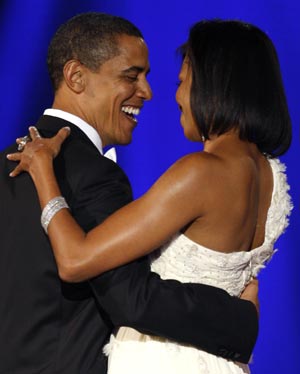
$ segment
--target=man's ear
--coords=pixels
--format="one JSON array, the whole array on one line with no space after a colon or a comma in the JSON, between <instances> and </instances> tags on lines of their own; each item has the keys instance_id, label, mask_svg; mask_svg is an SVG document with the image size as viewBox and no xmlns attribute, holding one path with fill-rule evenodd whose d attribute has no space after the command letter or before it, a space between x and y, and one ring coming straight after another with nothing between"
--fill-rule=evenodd
<instances>
[{"instance_id":1,"label":"man's ear","mask_svg":"<svg viewBox=\"0 0 300 374\"><path fill-rule=\"evenodd\" d=\"M63 71L64 79L67 85L70 89L76 93L80 93L84 90L85 86L84 77L84 68L82 64L77 60L69 60L65 65Z\"/></svg>"}]
</instances>

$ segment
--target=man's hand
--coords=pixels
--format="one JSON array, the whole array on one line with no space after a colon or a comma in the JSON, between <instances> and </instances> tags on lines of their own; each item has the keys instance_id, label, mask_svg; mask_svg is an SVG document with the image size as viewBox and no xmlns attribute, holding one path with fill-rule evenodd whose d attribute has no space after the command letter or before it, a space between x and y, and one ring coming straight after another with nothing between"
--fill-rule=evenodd
<instances>
[{"instance_id":1,"label":"man's hand","mask_svg":"<svg viewBox=\"0 0 300 374\"><path fill-rule=\"evenodd\" d=\"M258 289L258 281L257 279L253 279L246 287L240 297L242 299L250 301L254 304L257 310L258 316L259 314L259 308Z\"/></svg>"}]
</instances>

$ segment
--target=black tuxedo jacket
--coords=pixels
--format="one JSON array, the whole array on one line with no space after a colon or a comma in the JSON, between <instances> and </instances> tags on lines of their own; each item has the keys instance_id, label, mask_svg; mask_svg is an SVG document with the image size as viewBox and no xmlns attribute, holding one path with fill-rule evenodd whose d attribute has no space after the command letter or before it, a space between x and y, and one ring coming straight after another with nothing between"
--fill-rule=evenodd
<instances>
[{"instance_id":1,"label":"black tuxedo jacket","mask_svg":"<svg viewBox=\"0 0 300 374\"><path fill-rule=\"evenodd\" d=\"M128 325L143 332L159 335L185 343L190 343L211 353L247 363L257 337L257 320L256 311L252 303L232 298L224 291L208 286L188 284L182 284L174 280L162 281L157 274L151 272L147 257L106 273L86 283L74 285L64 284L59 280L55 263L48 239L40 225L41 211L34 186L29 175L24 173L16 178L10 178L8 174L16 164L6 159L5 154L17 151L15 144L1 153L0 160L0 298L0 374L97 374L106 373L106 360L101 351L114 326ZM55 160L55 168L62 192L71 208L72 213L83 228L89 230L117 209L131 201L132 197L130 185L124 172L113 162L102 156L82 131L64 120L49 116L42 116L36 125L44 136L53 136L62 126L71 126L71 134L64 144L61 152Z\"/></svg>"}]
</instances>

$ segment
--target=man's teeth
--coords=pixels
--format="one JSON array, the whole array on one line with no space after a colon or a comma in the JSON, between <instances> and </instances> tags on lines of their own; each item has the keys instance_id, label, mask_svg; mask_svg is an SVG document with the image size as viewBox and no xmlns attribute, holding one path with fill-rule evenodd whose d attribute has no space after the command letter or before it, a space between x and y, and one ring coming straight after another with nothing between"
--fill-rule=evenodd
<instances>
[{"instance_id":1,"label":"man's teeth","mask_svg":"<svg viewBox=\"0 0 300 374\"><path fill-rule=\"evenodd\" d=\"M140 113L140 109L139 108L135 108L130 106L123 106L122 109L122 111L128 114L137 115L141 114Z\"/></svg>"}]
</instances>

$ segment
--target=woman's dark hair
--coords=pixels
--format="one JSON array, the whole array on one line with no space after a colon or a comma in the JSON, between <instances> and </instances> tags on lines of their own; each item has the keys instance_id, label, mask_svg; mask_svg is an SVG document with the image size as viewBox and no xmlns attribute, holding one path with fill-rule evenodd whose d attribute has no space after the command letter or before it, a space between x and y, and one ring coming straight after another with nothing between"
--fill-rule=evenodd
<instances>
[{"instance_id":1,"label":"woman's dark hair","mask_svg":"<svg viewBox=\"0 0 300 374\"><path fill-rule=\"evenodd\" d=\"M232 129L237 129L241 139L257 144L260 151L274 157L283 154L289 148L291 140L291 124L276 51L269 37L255 26L238 21L209 20L211 21L200 21L191 27L188 40L180 49L183 57L187 57L192 72L191 105L192 112L200 133L207 139L212 135L220 135Z\"/></svg>"},{"instance_id":2,"label":"woman's dark hair","mask_svg":"<svg viewBox=\"0 0 300 374\"><path fill-rule=\"evenodd\" d=\"M123 18L105 13L95 12L88 12L75 16L59 27L51 41L48 50L47 64L51 82L55 90L57 90L63 78L63 69L66 62L72 59L76 59L93 71L95 71L106 61L116 56L120 53L118 41L118 36L123 35L133 36L142 38L143 36L139 29L129 21Z\"/></svg>"}]
</instances>

